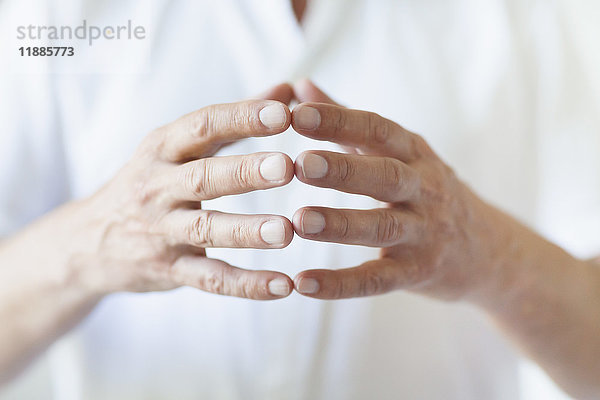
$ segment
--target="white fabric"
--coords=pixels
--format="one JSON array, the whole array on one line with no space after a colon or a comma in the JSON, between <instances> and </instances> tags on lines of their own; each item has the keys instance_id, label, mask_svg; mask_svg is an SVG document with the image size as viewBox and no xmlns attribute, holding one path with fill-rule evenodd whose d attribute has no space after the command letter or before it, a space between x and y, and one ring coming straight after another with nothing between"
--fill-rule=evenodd
<instances>
[{"instance_id":1,"label":"white fabric","mask_svg":"<svg viewBox=\"0 0 600 400\"><path fill-rule=\"evenodd\" d=\"M0 77L0 232L7 234L63 201L92 194L123 165L147 132L203 105L246 98L280 82L308 76L344 105L378 112L423 135L476 192L578 254L587 256L600 249L600 134L600 59L597 47L599 11L597 2L469 0L443 1L315 1L309 4L303 32L296 22L288 0L152 1L5 1L0 4L0 25L15 28L14 10L27 22L32 10L42 19L61 24L61 16L118 23L144 15L151 48L150 70L129 74L16 74L3 67ZM183 289L165 293L119 294L106 298L81 326L51 349L48 363L55 399L362 399L366 398L453 399L515 399L519 397L518 358L479 312L461 304L447 304L400 292L374 298L321 302L295 295L278 302L253 302ZM208 254L248 268L274 268L292 275L307 267L337 268L355 265L376 255L373 249L310 242L297 238L284 250L211 250ZM204 207L244 213L271 212L290 216L303 204L364 208L376 206L370 199L305 186L296 181L284 188L206 202ZM293 158L303 150L337 147L303 138L290 131L280 136L245 141L227 148L222 154L239 154L260 151L284 151ZM2 41L2 55L16 50ZM36 372L38 389L45 375Z\"/></svg>"}]
</instances>

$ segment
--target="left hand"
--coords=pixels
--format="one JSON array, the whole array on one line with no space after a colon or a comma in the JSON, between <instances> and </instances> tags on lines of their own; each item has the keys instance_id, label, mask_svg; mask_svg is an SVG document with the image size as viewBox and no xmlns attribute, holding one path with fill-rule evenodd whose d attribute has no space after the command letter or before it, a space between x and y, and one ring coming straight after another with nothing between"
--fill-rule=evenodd
<instances>
[{"instance_id":1,"label":"left hand","mask_svg":"<svg viewBox=\"0 0 600 400\"><path fill-rule=\"evenodd\" d=\"M298 156L295 163L296 176L304 183L372 197L385 203L381 209L358 210L306 207L297 211L293 218L294 230L303 238L320 241L369 246L381 248L380 257L356 267L336 270L305 270L295 278L296 289L307 296L325 299L336 299L380 294L397 289L408 289L445 299L457 299L481 288L497 268L498 249L503 239L495 232L498 213L470 191L432 150L423 138L374 113L347 109L335 104L310 82L303 82L295 95L301 100L309 99L321 102L300 103L292 112L292 126L298 133L314 139L334 142L351 149L350 154L321 151L307 151Z\"/></svg>"}]
</instances>

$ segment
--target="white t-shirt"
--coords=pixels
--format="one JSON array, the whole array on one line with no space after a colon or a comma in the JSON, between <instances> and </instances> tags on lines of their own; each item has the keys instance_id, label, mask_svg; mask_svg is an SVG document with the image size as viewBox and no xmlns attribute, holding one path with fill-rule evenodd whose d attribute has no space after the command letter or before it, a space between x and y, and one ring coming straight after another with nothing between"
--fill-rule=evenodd
<instances>
[{"instance_id":1,"label":"white t-shirt","mask_svg":"<svg viewBox=\"0 0 600 400\"><path fill-rule=\"evenodd\" d=\"M201 106L244 99L280 82L309 76L337 101L350 107L375 111L422 135L476 192L580 256L600 253L600 66L598 48L600 9L597 2L469 0L445 1L371 1L315 0L309 4L303 27L298 26L288 0L150 1L6 0L0 4L0 23L12 38L16 26L42 21L55 24L88 22L103 25L142 21L148 36L138 49L147 59L123 64L107 44L97 44L102 55L115 57L116 71L101 70L92 73L79 56L68 60L42 60L44 70L59 62L57 73L18 73L15 67L22 59L0 66L0 233L9 234L64 201L91 195L124 164L147 132ZM463 304L447 304L402 292L364 299L318 301L295 294L278 302L254 302L183 288L165 293L117 294L106 298L79 327L56 344L20 380L27 388L57 399L391 399L515 399L520 397L518 355L479 311ZM297 238L284 250L208 250L209 255L246 268L271 268L293 275L306 268L334 268L354 266L377 255L374 249L313 242ZM310 187L295 181L283 188L205 202L202 207L241 213L278 213L289 217L303 205L363 208L378 206L371 199ZM279 136L243 141L227 148L220 154L242 154L260 151L282 151L293 157L307 149L340 149L335 145L312 141L289 131ZM15 40L0 42L1 54L16 53ZM94 47L81 46L76 50L93 54Z\"/></svg>"}]
</instances>

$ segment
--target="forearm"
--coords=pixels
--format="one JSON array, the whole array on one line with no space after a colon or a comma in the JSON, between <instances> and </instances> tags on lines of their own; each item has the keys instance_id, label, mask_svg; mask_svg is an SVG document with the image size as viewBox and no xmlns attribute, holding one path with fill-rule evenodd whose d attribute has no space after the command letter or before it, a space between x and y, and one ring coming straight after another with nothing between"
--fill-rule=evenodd
<instances>
[{"instance_id":1,"label":"forearm","mask_svg":"<svg viewBox=\"0 0 600 400\"><path fill-rule=\"evenodd\" d=\"M101 296L83 283L77 266L73 261L72 254L77 241L72 230L74 226L72 213L79 205L69 204L49 214L14 236L5 240L0 243L0 318L3 327L0 331L0 383L6 382L46 347L72 327L93 308Z\"/></svg>"},{"instance_id":2,"label":"forearm","mask_svg":"<svg viewBox=\"0 0 600 400\"><path fill-rule=\"evenodd\" d=\"M600 373L600 268L592 262L577 260L559 247L549 242L504 214L494 210L490 220L496 231L496 250L498 259L489 285L485 286L475 295L474 301L485 309L493 318L522 349L528 355L544 368L555 381L570 393L580 398L597 398L600 393L599 379ZM497 229L503 225L506 229Z\"/></svg>"},{"instance_id":3,"label":"forearm","mask_svg":"<svg viewBox=\"0 0 600 400\"><path fill-rule=\"evenodd\" d=\"M321 92L318 97L300 96L301 101L319 101L298 104L293 111L292 126L296 132L313 139L329 141L359 149L361 155L311 151L300 154L296 160L296 175L300 181L315 186L368 196L386 203L386 208L364 211L305 207L297 211L293 219L296 232L304 238L321 241L381 247L380 257L355 267L332 270L315 269L302 272L295 277L297 290L307 296L324 299L337 299L380 294L399 289L410 290L444 300L464 299L485 309L515 340L533 358L560 384L578 397L600 397L600 271L590 263L578 260L508 216L487 204L465 186L448 165L441 160L423 138L376 114L357 110L349 110L334 104Z\"/></svg>"}]
</instances>

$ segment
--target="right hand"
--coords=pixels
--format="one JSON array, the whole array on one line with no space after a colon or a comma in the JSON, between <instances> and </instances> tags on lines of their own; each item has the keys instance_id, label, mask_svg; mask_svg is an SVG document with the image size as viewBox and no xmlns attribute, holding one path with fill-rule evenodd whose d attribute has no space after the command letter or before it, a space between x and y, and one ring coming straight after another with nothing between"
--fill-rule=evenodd
<instances>
[{"instance_id":1,"label":"right hand","mask_svg":"<svg viewBox=\"0 0 600 400\"><path fill-rule=\"evenodd\" d=\"M212 157L221 146L244 138L268 136L283 132L290 126L291 114L285 102L289 102L291 87L280 85L271 91L270 97L282 100L252 100L235 103L209 106L187 115L150 133L139 147L135 155L113 180L94 195L82 202L79 217L86 220L85 224L77 223L86 244L70 259L82 273L87 285L100 292L165 290L185 285L220 294L263 300L281 298L290 294L294 284L287 275L273 271L253 271L236 268L220 260L208 258L204 249L212 247L273 249L286 247L294 236L291 222L285 217L273 215L236 215L201 209L201 201L258 190L282 186L290 182L294 174L293 162L287 155L280 153L258 153L240 156Z\"/></svg>"}]
</instances>

